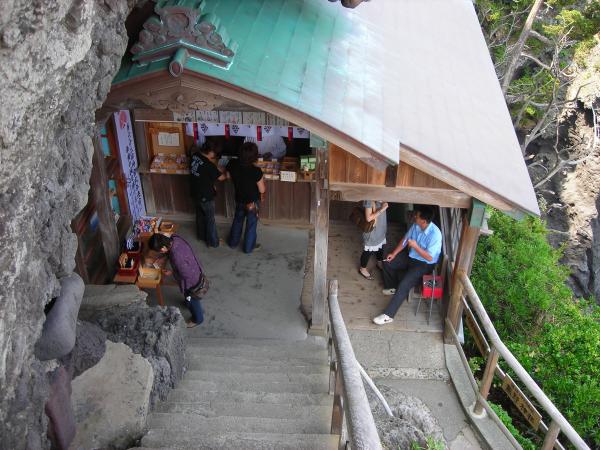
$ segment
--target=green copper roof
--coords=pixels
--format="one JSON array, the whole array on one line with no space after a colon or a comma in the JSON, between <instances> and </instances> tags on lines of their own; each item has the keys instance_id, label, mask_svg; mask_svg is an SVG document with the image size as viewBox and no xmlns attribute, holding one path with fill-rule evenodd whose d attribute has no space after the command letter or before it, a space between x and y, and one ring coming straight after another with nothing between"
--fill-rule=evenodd
<instances>
[{"instance_id":1,"label":"green copper roof","mask_svg":"<svg viewBox=\"0 0 600 450\"><path fill-rule=\"evenodd\" d=\"M337 74L346 76L347 62L343 55L329 55L334 43L352 39L352 23L342 9L321 0L308 1L296 0L205 0L202 15L208 14L219 19L219 28L226 30L230 39L238 44L231 64L228 69L191 57L185 62L185 70L190 70L216 78L251 91L276 99L289 106L302 107L304 112L318 116L322 105L321 101L327 73L332 74L334 83ZM118 83L149 73L167 69L170 60L166 58L143 66L130 62L132 58L126 58L113 83ZM310 85L310 93L303 90L306 85Z\"/></svg>"},{"instance_id":2,"label":"green copper roof","mask_svg":"<svg viewBox=\"0 0 600 450\"><path fill-rule=\"evenodd\" d=\"M352 145L356 143L389 162L403 161L487 203L503 209L515 208L538 214L539 208L488 50L472 2L468 0L376 0L362 3L360 8L348 9L324 0L198 0L202 25L218 32L217 44L225 44L230 51L225 64L204 61L185 49L143 66L136 65L128 55L112 85L116 90L121 82L159 71L175 75L192 71L241 89L308 116L325 125L330 134L320 133L331 142ZM159 2L173 7L191 0ZM180 16L174 26L185 22Z\"/></svg>"}]
</instances>

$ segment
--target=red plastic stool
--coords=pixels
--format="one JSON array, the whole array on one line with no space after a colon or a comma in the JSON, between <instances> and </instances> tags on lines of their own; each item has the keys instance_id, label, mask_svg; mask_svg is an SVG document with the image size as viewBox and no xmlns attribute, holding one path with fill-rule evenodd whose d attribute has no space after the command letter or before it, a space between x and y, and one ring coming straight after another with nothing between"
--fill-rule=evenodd
<instances>
[{"instance_id":1,"label":"red plastic stool","mask_svg":"<svg viewBox=\"0 0 600 450\"><path fill-rule=\"evenodd\" d=\"M427 322L428 325L431 317L433 301L442 299L443 295L443 291L444 279L442 275L436 275L435 268L431 275L424 275L422 282L421 294L419 297L419 302L415 313L415 317L419 313L420 304L422 299L429 299L430 301L429 312Z\"/></svg>"}]
</instances>

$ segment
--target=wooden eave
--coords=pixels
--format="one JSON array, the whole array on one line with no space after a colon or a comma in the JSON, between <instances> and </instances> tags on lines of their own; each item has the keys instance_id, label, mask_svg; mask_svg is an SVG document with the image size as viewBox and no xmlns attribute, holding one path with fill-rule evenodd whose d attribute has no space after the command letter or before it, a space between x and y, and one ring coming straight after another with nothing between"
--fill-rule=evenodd
<instances>
[{"instance_id":1,"label":"wooden eave","mask_svg":"<svg viewBox=\"0 0 600 450\"><path fill-rule=\"evenodd\" d=\"M191 92L201 95L207 93L246 104L258 109L270 112L321 136L330 142L354 155L366 164L381 171L393 163L378 153L339 130L311 116L268 98L219 80L191 71L186 71L181 77L175 78L165 71L151 73L113 85L104 106L109 109L126 107L133 102L138 102L146 96L159 95L167 90L182 95ZM401 202L422 202L451 207L469 207L471 196L504 211L520 209L487 190L487 189L431 160L420 153L406 146L400 146L400 164L406 163L455 188L457 190L433 188L396 186L386 187L355 183L332 183L331 190L338 192L337 198L352 201L368 198L379 198L383 200Z\"/></svg>"},{"instance_id":2,"label":"wooden eave","mask_svg":"<svg viewBox=\"0 0 600 450\"><path fill-rule=\"evenodd\" d=\"M221 96L231 100L237 101L268 112L283 118L320 136L328 141L348 151L370 166L382 170L389 165L394 163L372 149L341 131L327 124L316 118L274 100L222 81L196 72L186 71L181 77L175 78L165 71L148 74L113 85L105 103L105 107L122 107L129 102L167 89L178 88L184 93L189 90Z\"/></svg>"},{"instance_id":3,"label":"wooden eave","mask_svg":"<svg viewBox=\"0 0 600 450\"><path fill-rule=\"evenodd\" d=\"M523 208L492 192L484 186L477 183L472 180L457 173L411 148L407 146L400 145L400 160L436 178L466 194L505 212L515 212L522 211Z\"/></svg>"}]
</instances>

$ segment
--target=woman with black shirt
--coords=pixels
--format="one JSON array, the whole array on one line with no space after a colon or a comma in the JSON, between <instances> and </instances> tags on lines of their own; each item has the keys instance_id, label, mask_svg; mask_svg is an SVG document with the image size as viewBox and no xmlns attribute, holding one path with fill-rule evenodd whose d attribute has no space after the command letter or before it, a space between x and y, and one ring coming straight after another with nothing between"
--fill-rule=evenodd
<instances>
[{"instance_id":1,"label":"woman with black shirt","mask_svg":"<svg viewBox=\"0 0 600 450\"><path fill-rule=\"evenodd\" d=\"M251 253L256 246L257 234L256 230L258 219L258 205L266 190L262 170L254 165L258 158L258 149L256 143L246 142L240 147L240 158L229 162L226 168L229 177L234 181L236 208L229 236L228 245L233 248L237 247L241 239L244 220L246 220L243 248L245 253Z\"/></svg>"}]
</instances>

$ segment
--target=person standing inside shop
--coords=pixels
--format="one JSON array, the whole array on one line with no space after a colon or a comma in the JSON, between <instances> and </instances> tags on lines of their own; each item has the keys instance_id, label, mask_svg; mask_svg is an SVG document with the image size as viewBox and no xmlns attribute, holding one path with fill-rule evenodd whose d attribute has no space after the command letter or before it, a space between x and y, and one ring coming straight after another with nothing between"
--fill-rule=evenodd
<instances>
[{"instance_id":1,"label":"person standing inside shop","mask_svg":"<svg viewBox=\"0 0 600 450\"><path fill-rule=\"evenodd\" d=\"M376 221L373 230L369 232L363 233L362 237L363 241L363 251L360 257L360 261L359 274L370 281L374 279L367 267L371 255L376 256L376 265L383 271L383 250L386 243L387 223L386 211L388 207L388 202L365 200L363 204L366 222Z\"/></svg>"},{"instance_id":2,"label":"person standing inside shop","mask_svg":"<svg viewBox=\"0 0 600 450\"><path fill-rule=\"evenodd\" d=\"M219 241L215 218L215 199L216 192L214 184L217 180L224 180L227 176L221 173L216 164L216 160L218 152L216 143L213 141L206 141L200 148L193 146L190 166L191 176L191 192L195 203L196 213L196 225L197 239L205 241L208 247L219 247Z\"/></svg>"},{"instance_id":3,"label":"person standing inside shop","mask_svg":"<svg viewBox=\"0 0 600 450\"><path fill-rule=\"evenodd\" d=\"M200 302L201 298L205 295L208 289L208 281L205 275L202 267L195 255L190 245L182 238L175 234L169 237L159 233L155 233L150 238L148 244L150 249L167 256L172 269L172 275L178 283L180 290L184 295L187 304L192 316L192 320L187 322L187 327L192 328L202 323L204 319L203 309ZM162 269L166 275L170 275L171 271Z\"/></svg>"},{"instance_id":4,"label":"person standing inside shop","mask_svg":"<svg viewBox=\"0 0 600 450\"><path fill-rule=\"evenodd\" d=\"M245 142L240 149L240 157L230 161L226 168L228 176L234 181L236 209L228 240L228 245L233 248L237 247L240 242L245 221L243 248L245 253L250 253L256 248L259 201L263 199L266 190L266 186L263 175L262 170L254 165L258 158L258 148L256 144L251 142Z\"/></svg>"}]
</instances>

